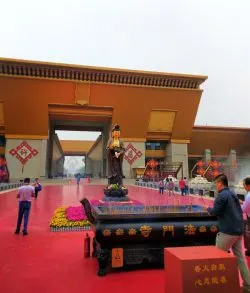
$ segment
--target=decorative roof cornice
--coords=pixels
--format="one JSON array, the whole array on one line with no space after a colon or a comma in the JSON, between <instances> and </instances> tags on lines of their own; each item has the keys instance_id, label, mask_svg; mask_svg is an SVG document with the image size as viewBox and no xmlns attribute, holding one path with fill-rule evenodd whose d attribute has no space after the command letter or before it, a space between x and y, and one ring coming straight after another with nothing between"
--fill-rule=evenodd
<instances>
[{"instance_id":1,"label":"decorative roof cornice","mask_svg":"<svg viewBox=\"0 0 250 293\"><path fill-rule=\"evenodd\" d=\"M194 125L193 127L193 131L207 131L205 130L212 131L235 131L246 132L250 132L250 128L245 127L241 127L225 126L218 126L200 125Z\"/></svg>"},{"instance_id":2,"label":"decorative roof cornice","mask_svg":"<svg viewBox=\"0 0 250 293\"><path fill-rule=\"evenodd\" d=\"M207 79L207 76L202 76L156 72L145 71L129 70L106 68L102 68L87 66L72 65L64 64L42 62L0 58L0 76L15 77L20 77L57 80L64 80L80 82L103 83L108 84L131 85L135 86L152 87L174 88L185 89L199 89L200 85Z\"/></svg>"}]
</instances>

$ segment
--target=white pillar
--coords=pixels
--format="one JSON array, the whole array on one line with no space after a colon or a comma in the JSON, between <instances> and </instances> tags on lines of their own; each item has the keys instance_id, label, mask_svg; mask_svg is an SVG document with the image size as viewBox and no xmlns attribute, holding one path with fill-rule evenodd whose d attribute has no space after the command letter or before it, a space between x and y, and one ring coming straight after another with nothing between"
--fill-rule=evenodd
<instances>
[{"instance_id":1,"label":"white pillar","mask_svg":"<svg viewBox=\"0 0 250 293\"><path fill-rule=\"evenodd\" d=\"M183 165L183 176L187 178L189 178L188 165L188 151L187 144L183 143L184 144L176 143L171 143L167 144L167 163L171 164L176 163L182 163ZM180 178L182 174L179 173L178 176Z\"/></svg>"},{"instance_id":2,"label":"white pillar","mask_svg":"<svg viewBox=\"0 0 250 293\"><path fill-rule=\"evenodd\" d=\"M211 161L211 150L209 149L205 149L203 157L204 161L207 163Z\"/></svg>"},{"instance_id":3,"label":"white pillar","mask_svg":"<svg viewBox=\"0 0 250 293\"><path fill-rule=\"evenodd\" d=\"M86 155L85 162L85 170L86 174L92 174L92 160L87 156Z\"/></svg>"}]
</instances>

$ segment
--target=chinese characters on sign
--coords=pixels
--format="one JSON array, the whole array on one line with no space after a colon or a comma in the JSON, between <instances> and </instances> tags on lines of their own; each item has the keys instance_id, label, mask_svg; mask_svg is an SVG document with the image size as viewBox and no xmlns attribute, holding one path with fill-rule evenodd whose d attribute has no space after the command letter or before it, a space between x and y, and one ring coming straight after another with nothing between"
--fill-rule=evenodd
<instances>
[{"instance_id":1,"label":"chinese characters on sign","mask_svg":"<svg viewBox=\"0 0 250 293\"><path fill-rule=\"evenodd\" d=\"M113 248L112 251L112 267L115 268L123 267L123 248Z\"/></svg>"},{"instance_id":2,"label":"chinese characters on sign","mask_svg":"<svg viewBox=\"0 0 250 293\"><path fill-rule=\"evenodd\" d=\"M151 233L152 229L150 226L144 225L142 227L141 225L140 232L141 230L141 235L145 238L149 237L150 233Z\"/></svg>"},{"instance_id":3,"label":"chinese characters on sign","mask_svg":"<svg viewBox=\"0 0 250 293\"><path fill-rule=\"evenodd\" d=\"M136 229L132 228L130 228L128 232L128 233L130 236L134 235L138 234L137 233Z\"/></svg>"},{"instance_id":4,"label":"chinese characters on sign","mask_svg":"<svg viewBox=\"0 0 250 293\"><path fill-rule=\"evenodd\" d=\"M212 225L210 228L210 231L214 233L218 232L218 229L216 225Z\"/></svg>"},{"instance_id":5,"label":"chinese characters on sign","mask_svg":"<svg viewBox=\"0 0 250 293\"><path fill-rule=\"evenodd\" d=\"M142 236L146 238L149 237L150 234L152 230L152 227L145 225L144 225L140 227L140 231ZM114 232L116 236L123 236L125 234L124 229L119 228L117 229ZM112 232L110 229L104 229L102 232L103 236L107 237L111 236ZM132 236L136 235L138 231L136 229L132 228L131 227L128 231L128 235Z\"/></svg>"},{"instance_id":6,"label":"chinese characters on sign","mask_svg":"<svg viewBox=\"0 0 250 293\"><path fill-rule=\"evenodd\" d=\"M198 265L194 266L194 272L197 273L206 272L223 271L223 273L226 269L225 265L223 264L211 264L213 265L208 266L210 265Z\"/></svg>"},{"instance_id":7,"label":"chinese characters on sign","mask_svg":"<svg viewBox=\"0 0 250 293\"><path fill-rule=\"evenodd\" d=\"M166 232L171 232L172 236L174 236L174 226L164 226L162 227L163 229L163 238L165 236Z\"/></svg>"},{"instance_id":8,"label":"chinese characters on sign","mask_svg":"<svg viewBox=\"0 0 250 293\"><path fill-rule=\"evenodd\" d=\"M109 229L105 229L101 232L104 234L102 235L106 237L111 236L111 230Z\"/></svg>"},{"instance_id":9,"label":"chinese characters on sign","mask_svg":"<svg viewBox=\"0 0 250 293\"><path fill-rule=\"evenodd\" d=\"M115 231L117 232L115 232L117 236L123 236L124 234L124 230L120 228Z\"/></svg>"},{"instance_id":10,"label":"chinese characters on sign","mask_svg":"<svg viewBox=\"0 0 250 293\"><path fill-rule=\"evenodd\" d=\"M187 224L189 225L184 225L183 229L184 235L195 235L197 231L198 232L201 233L210 232L214 233L218 231L218 229L216 225L212 225L211 227L202 226L196 227L191 224ZM127 232L128 236L134 236L138 234L138 233L145 238L148 238L152 231L152 227L147 225L142 225L138 231L134 228L129 228ZM162 226L162 236L164 237L167 235L171 235L173 238L175 234L175 229L174 225L166 225ZM122 236L126 234L126 233L125 229L119 228L114 231L115 236ZM112 232L110 229L104 229L102 232L103 236L107 237L111 236ZM211 269L211 270L212 271L217 269Z\"/></svg>"},{"instance_id":11,"label":"chinese characters on sign","mask_svg":"<svg viewBox=\"0 0 250 293\"><path fill-rule=\"evenodd\" d=\"M202 233L203 233L207 232L207 228L204 226L200 226L199 228L199 232Z\"/></svg>"},{"instance_id":12,"label":"chinese characters on sign","mask_svg":"<svg viewBox=\"0 0 250 293\"><path fill-rule=\"evenodd\" d=\"M193 272L199 274L199 278L195 279L194 283L196 287L208 286L213 285L223 285L227 283L227 279L226 276L220 274L225 272L226 268L225 264L221 263L220 264L216 264L206 265L207 264L201 265L195 265L193 270L195 271ZM213 275L209 276L205 275L202 277L203 272L204 273L210 273L211 271Z\"/></svg>"},{"instance_id":13,"label":"chinese characters on sign","mask_svg":"<svg viewBox=\"0 0 250 293\"><path fill-rule=\"evenodd\" d=\"M201 226L197 229L194 225L190 224L184 226L184 234L187 235L195 235L198 229L199 233L204 233L209 231L213 233L219 232L218 231L218 229L216 225L213 225L209 228L208 228L205 226Z\"/></svg>"},{"instance_id":14,"label":"chinese characters on sign","mask_svg":"<svg viewBox=\"0 0 250 293\"><path fill-rule=\"evenodd\" d=\"M216 277L218 276L214 276L210 277L204 277L203 279L201 278L196 279L195 282L195 286L200 286L198 287L213 285L223 285L227 283L227 278L224 276Z\"/></svg>"},{"instance_id":15,"label":"chinese characters on sign","mask_svg":"<svg viewBox=\"0 0 250 293\"><path fill-rule=\"evenodd\" d=\"M184 226L184 232L185 230L184 234L189 235L194 235L196 233L196 229L194 225L190 224Z\"/></svg>"}]
</instances>

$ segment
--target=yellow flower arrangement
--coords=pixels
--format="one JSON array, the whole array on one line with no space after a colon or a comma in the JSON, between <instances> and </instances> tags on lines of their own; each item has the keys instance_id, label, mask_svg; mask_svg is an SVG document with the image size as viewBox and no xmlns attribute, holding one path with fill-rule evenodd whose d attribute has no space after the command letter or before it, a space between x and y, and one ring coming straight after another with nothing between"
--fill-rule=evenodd
<instances>
[{"instance_id":1,"label":"yellow flower arrangement","mask_svg":"<svg viewBox=\"0 0 250 293\"><path fill-rule=\"evenodd\" d=\"M54 214L50 223L50 226L52 230L59 230L62 228L69 228L69 230L75 230L74 228L82 227L83 228L90 228L91 225L88 220L75 221L71 221L66 218L66 207L60 207L55 210Z\"/></svg>"}]
</instances>

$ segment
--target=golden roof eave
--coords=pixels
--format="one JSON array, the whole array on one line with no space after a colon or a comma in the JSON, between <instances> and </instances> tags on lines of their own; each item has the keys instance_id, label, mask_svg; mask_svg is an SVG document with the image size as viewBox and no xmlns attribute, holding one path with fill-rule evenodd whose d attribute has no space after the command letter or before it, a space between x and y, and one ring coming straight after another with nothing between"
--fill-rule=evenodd
<instances>
[{"instance_id":1,"label":"golden roof eave","mask_svg":"<svg viewBox=\"0 0 250 293\"><path fill-rule=\"evenodd\" d=\"M18 77L22 76L26 77L62 80L66 80L91 82L117 84L122 84L153 87L178 88L189 89L199 89L199 87L207 78L207 76L170 73L132 70L111 68L78 65L48 62L24 60L18 59L0 58L0 76L13 76Z\"/></svg>"},{"instance_id":2,"label":"golden roof eave","mask_svg":"<svg viewBox=\"0 0 250 293\"><path fill-rule=\"evenodd\" d=\"M227 126L205 125L194 125L193 128L193 130L216 130L220 131L218 130L225 131L245 131L249 132L250 130L250 128L246 127L241 127Z\"/></svg>"},{"instance_id":3,"label":"golden roof eave","mask_svg":"<svg viewBox=\"0 0 250 293\"><path fill-rule=\"evenodd\" d=\"M56 104L49 104L48 107L48 113L51 120L74 120L74 118L79 120L80 122L83 118L84 121L99 121L106 122L111 120L113 112L113 108L111 107L86 106L83 106L79 107L78 105Z\"/></svg>"}]
</instances>

